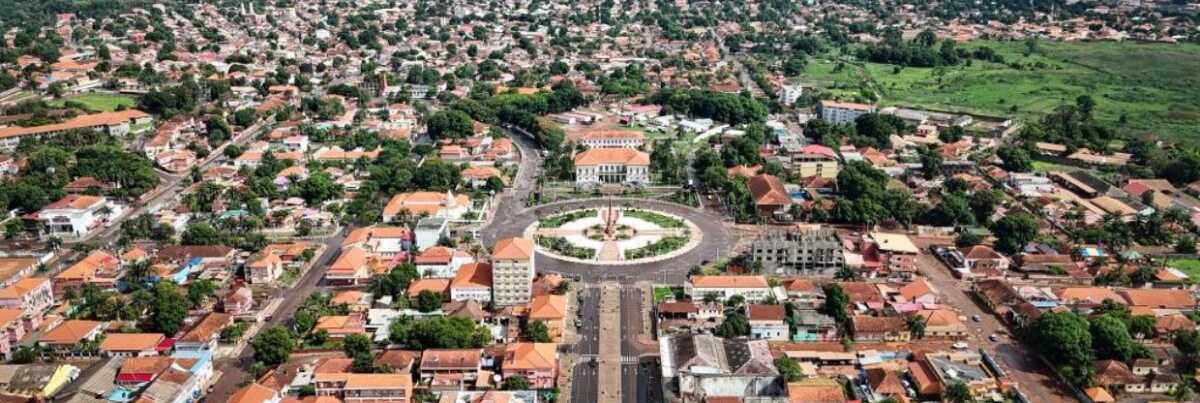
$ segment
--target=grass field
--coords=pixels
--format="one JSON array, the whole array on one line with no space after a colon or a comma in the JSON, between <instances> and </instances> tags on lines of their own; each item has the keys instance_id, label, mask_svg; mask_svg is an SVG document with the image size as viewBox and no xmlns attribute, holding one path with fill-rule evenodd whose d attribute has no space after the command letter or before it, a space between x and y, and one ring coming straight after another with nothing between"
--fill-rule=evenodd
<instances>
[{"instance_id":1,"label":"grass field","mask_svg":"<svg viewBox=\"0 0 1200 403\"><path fill-rule=\"evenodd\" d=\"M102 93L88 93L69 97L64 100L58 100L50 102L50 106L60 107L67 101L72 101L81 103L90 110L101 112L116 110L121 104L130 107L136 106L137 102L135 98L125 95Z\"/></svg>"},{"instance_id":2,"label":"grass field","mask_svg":"<svg viewBox=\"0 0 1200 403\"><path fill-rule=\"evenodd\" d=\"M1191 279L1195 280L1200 279L1200 259L1174 259L1166 261L1166 265L1179 270L1187 274Z\"/></svg>"},{"instance_id":3,"label":"grass field","mask_svg":"<svg viewBox=\"0 0 1200 403\"><path fill-rule=\"evenodd\" d=\"M1066 172L1078 170L1079 168L1042 161L1034 161L1032 163L1034 171L1043 173L1060 172Z\"/></svg>"},{"instance_id":4,"label":"grass field","mask_svg":"<svg viewBox=\"0 0 1200 403\"><path fill-rule=\"evenodd\" d=\"M959 45L966 50L986 45L1005 57L1005 64L978 61L945 68L901 68L891 65L852 62L850 57L835 55L811 62L799 81L820 87L835 95L851 97L867 89L880 94L882 105L901 105L1006 117L1035 118L1084 94L1091 95L1097 102L1096 116L1127 133L1155 133L1169 139L1200 142L1195 136L1195 122L1200 119L1200 98L1193 95L1200 81L1200 44L1145 44L1129 42L1041 42L1039 52L1026 56L1024 42L977 41ZM1127 117L1127 125L1118 124L1121 114Z\"/></svg>"}]
</instances>

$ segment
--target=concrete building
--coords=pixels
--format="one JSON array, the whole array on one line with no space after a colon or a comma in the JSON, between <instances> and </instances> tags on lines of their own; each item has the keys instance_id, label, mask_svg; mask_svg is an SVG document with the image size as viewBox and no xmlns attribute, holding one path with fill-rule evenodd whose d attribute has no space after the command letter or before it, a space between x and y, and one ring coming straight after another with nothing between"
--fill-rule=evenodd
<instances>
[{"instance_id":1,"label":"concrete building","mask_svg":"<svg viewBox=\"0 0 1200 403\"><path fill-rule=\"evenodd\" d=\"M108 216L115 216L120 213L110 206L107 199L102 196L92 196L72 194L46 206L37 215L38 220L43 223L43 237L58 237L62 239L77 239L82 238L100 226Z\"/></svg>"},{"instance_id":2,"label":"concrete building","mask_svg":"<svg viewBox=\"0 0 1200 403\"><path fill-rule=\"evenodd\" d=\"M425 217L417 222L415 229L416 246L418 250L423 250L437 245L438 241L444 237L449 239L449 229L448 220L442 217Z\"/></svg>"},{"instance_id":3,"label":"concrete building","mask_svg":"<svg viewBox=\"0 0 1200 403\"><path fill-rule=\"evenodd\" d=\"M786 393L782 383L777 381L779 374L772 362L773 358L766 340L727 340L713 335L679 333L659 338L662 378L668 389L676 391L683 402L703 402L709 397L730 396L740 397L745 401L786 401ZM782 398L782 400L773 400L764 398Z\"/></svg>"},{"instance_id":4,"label":"concrete building","mask_svg":"<svg viewBox=\"0 0 1200 403\"><path fill-rule=\"evenodd\" d=\"M578 153L574 159L576 178L576 186L583 187L592 187L604 184L618 184L636 186L644 186L650 183L649 168L650 162L648 154L631 148L595 148Z\"/></svg>"},{"instance_id":5,"label":"concrete building","mask_svg":"<svg viewBox=\"0 0 1200 403\"><path fill-rule=\"evenodd\" d=\"M535 274L535 245L532 240L521 238L510 238L497 241L491 255L493 302L498 306L509 306L529 303L532 297L532 285Z\"/></svg>"},{"instance_id":6,"label":"concrete building","mask_svg":"<svg viewBox=\"0 0 1200 403\"><path fill-rule=\"evenodd\" d=\"M752 242L751 249L751 261L762 263L769 272L779 274L814 274L831 275L844 266L845 262L843 244L834 230L826 228L780 232L773 232L761 235Z\"/></svg>"},{"instance_id":7,"label":"concrete building","mask_svg":"<svg viewBox=\"0 0 1200 403\"><path fill-rule=\"evenodd\" d=\"M750 335L752 339L757 339L779 341L787 341L790 337L790 332L789 325L786 320L787 316L783 305L770 305L750 304L746 306L747 316L751 330Z\"/></svg>"},{"instance_id":8,"label":"concrete building","mask_svg":"<svg viewBox=\"0 0 1200 403\"><path fill-rule=\"evenodd\" d=\"M702 300L708 295L714 295L721 301L728 300L731 296L739 295L749 302L761 302L772 293L766 277L751 275L729 276L692 276L685 284L685 293L694 300Z\"/></svg>"},{"instance_id":9,"label":"concrete building","mask_svg":"<svg viewBox=\"0 0 1200 403\"><path fill-rule=\"evenodd\" d=\"M798 85L785 85L781 86L776 95L779 102L784 105L791 106L803 95L803 86L796 84Z\"/></svg>"},{"instance_id":10,"label":"concrete building","mask_svg":"<svg viewBox=\"0 0 1200 403\"><path fill-rule=\"evenodd\" d=\"M641 147L644 142L644 136L640 131L626 130L599 130L584 133L580 138L580 144L584 145L591 149L602 148L628 148L635 149Z\"/></svg>"},{"instance_id":11,"label":"concrete building","mask_svg":"<svg viewBox=\"0 0 1200 403\"><path fill-rule=\"evenodd\" d=\"M817 109L818 115L824 120L830 123L837 124L851 123L860 116L865 114L874 113L878 110L874 105L834 101L826 100L818 102Z\"/></svg>"}]
</instances>

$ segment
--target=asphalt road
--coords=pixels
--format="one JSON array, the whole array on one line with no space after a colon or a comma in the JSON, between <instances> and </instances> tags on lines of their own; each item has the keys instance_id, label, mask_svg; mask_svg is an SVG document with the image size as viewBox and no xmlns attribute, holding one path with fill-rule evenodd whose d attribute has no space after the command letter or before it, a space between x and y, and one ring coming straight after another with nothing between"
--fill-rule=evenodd
<instances>
[{"instance_id":1,"label":"asphalt road","mask_svg":"<svg viewBox=\"0 0 1200 403\"><path fill-rule=\"evenodd\" d=\"M641 358L642 354L646 352L649 346L644 346L638 342L638 337L643 331L643 313L641 289L633 287L622 287L621 292L621 318L622 358L622 401L628 403L661 402L661 382L650 382L652 374L660 372L653 357ZM652 399L652 393L656 389L660 392L657 400Z\"/></svg>"},{"instance_id":2,"label":"asphalt road","mask_svg":"<svg viewBox=\"0 0 1200 403\"><path fill-rule=\"evenodd\" d=\"M264 329L277 325L290 326L290 321L301 303L318 287L328 266L340 253L340 246L348 232L347 228L324 240L325 250L299 281L296 285L289 289L285 289L279 297L281 301L269 320L265 321L259 329ZM216 362L215 369L222 372L222 377L217 381L213 391L207 397L213 401L226 401L237 389L242 382L250 379L253 374L248 372L253 361L253 348L246 346L238 357L221 359ZM246 335L247 339L254 335Z\"/></svg>"},{"instance_id":3,"label":"asphalt road","mask_svg":"<svg viewBox=\"0 0 1200 403\"><path fill-rule=\"evenodd\" d=\"M971 331L970 345L985 349L1007 371L1010 378L1017 382L1020 390L1034 402L1070 402L1076 400L1056 379L1049 369L1036 360L1037 355L1018 341L1000 334L1001 330L1006 328L995 315L988 312L969 294L970 290L967 282L959 280L953 276L945 266L929 253L922 253L918 259L919 271L939 290L945 304L958 309L962 315L973 318L978 315L980 322L971 321L965 322ZM915 242L923 249L936 242L915 238ZM998 334L999 339L996 343L988 340L990 334Z\"/></svg>"},{"instance_id":4,"label":"asphalt road","mask_svg":"<svg viewBox=\"0 0 1200 403\"><path fill-rule=\"evenodd\" d=\"M579 322L583 325L577 330L581 340L573 347L580 358L576 361L572 379L571 395L571 402L592 402L598 400L598 367L591 364L592 360L599 352L599 313L600 307L599 290L595 288L582 288L579 293L583 298L578 310L583 314Z\"/></svg>"}]
</instances>

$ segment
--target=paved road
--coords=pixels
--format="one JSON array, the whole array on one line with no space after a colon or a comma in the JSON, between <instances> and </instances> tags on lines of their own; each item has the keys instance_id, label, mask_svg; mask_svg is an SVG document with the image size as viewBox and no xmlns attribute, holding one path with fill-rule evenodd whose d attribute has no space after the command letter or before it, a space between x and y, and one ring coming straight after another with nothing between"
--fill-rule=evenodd
<instances>
[{"instance_id":1,"label":"paved road","mask_svg":"<svg viewBox=\"0 0 1200 403\"><path fill-rule=\"evenodd\" d=\"M983 348L990 354L1007 370L1010 377L1018 383L1020 389L1034 402L1068 402L1075 401L1074 397L1059 383L1049 369L1037 361L1035 353L1029 350L1021 343L1003 335L998 342L992 342L987 337L992 334L999 334L1005 327L996 316L989 313L969 295L969 285L964 281L956 279L943 264L930 254L926 253L919 256L918 265L920 272L937 288L944 299L943 303L958 309L964 315L970 317L979 316L980 322L968 321L967 325L972 331L971 345ZM913 238L923 248L932 243L936 243Z\"/></svg>"},{"instance_id":2,"label":"paved road","mask_svg":"<svg viewBox=\"0 0 1200 403\"><path fill-rule=\"evenodd\" d=\"M575 352L581 357L576 362L573 374L571 392L571 402L582 403L596 401L598 396L598 367L592 364L592 360L599 352L599 313L600 309L599 290L595 288L589 287L580 290L579 295L583 297L578 310L582 313L580 321L582 325L579 329L580 340L575 346Z\"/></svg>"},{"instance_id":3,"label":"paved road","mask_svg":"<svg viewBox=\"0 0 1200 403\"><path fill-rule=\"evenodd\" d=\"M621 291L621 307L622 369L622 402L630 403L662 402L661 380L655 378L661 376L657 358L650 356L642 357L643 354L653 352L653 346L645 345L639 342L639 337L642 333L644 328L644 313L642 289L634 287L624 287Z\"/></svg>"},{"instance_id":4,"label":"paved road","mask_svg":"<svg viewBox=\"0 0 1200 403\"><path fill-rule=\"evenodd\" d=\"M269 320L265 321L259 329L264 329L277 325L289 325L294 314L300 305L313 291L317 289L329 264L339 255L341 244L349 230L344 229L324 241L325 249L296 285L283 291L281 296L282 300ZM222 377L217 381L213 391L207 396L214 401L226 401L236 390L242 382L250 379L252 375L248 371L253 361L253 348L246 347L237 358L228 358L216 361L215 369L222 372ZM246 335L247 339L254 335Z\"/></svg>"}]
</instances>

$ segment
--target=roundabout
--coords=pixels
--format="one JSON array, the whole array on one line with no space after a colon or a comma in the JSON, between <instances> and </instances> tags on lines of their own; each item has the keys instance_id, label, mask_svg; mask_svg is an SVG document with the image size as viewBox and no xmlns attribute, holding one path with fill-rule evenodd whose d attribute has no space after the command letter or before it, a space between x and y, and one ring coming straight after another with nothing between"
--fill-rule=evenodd
<instances>
[{"instance_id":1,"label":"roundabout","mask_svg":"<svg viewBox=\"0 0 1200 403\"><path fill-rule=\"evenodd\" d=\"M703 232L689 220L672 214L644 208L624 207L614 205L597 208L582 208L540 218L524 230L524 237L534 239L542 253L558 259L583 264L608 265L625 265L660 261L685 253L701 243Z\"/></svg>"},{"instance_id":2,"label":"roundabout","mask_svg":"<svg viewBox=\"0 0 1200 403\"><path fill-rule=\"evenodd\" d=\"M563 274L587 282L611 280L626 283L641 281L671 282L684 280L690 268L718 260L734 245L736 239L725 226L720 215L677 203L650 199L600 197L565 201L524 208L517 207L512 203L499 209L491 222L480 230L480 238L486 245L507 237L525 237L537 240L537 271Z\"/></svg>"}]
</instances>

